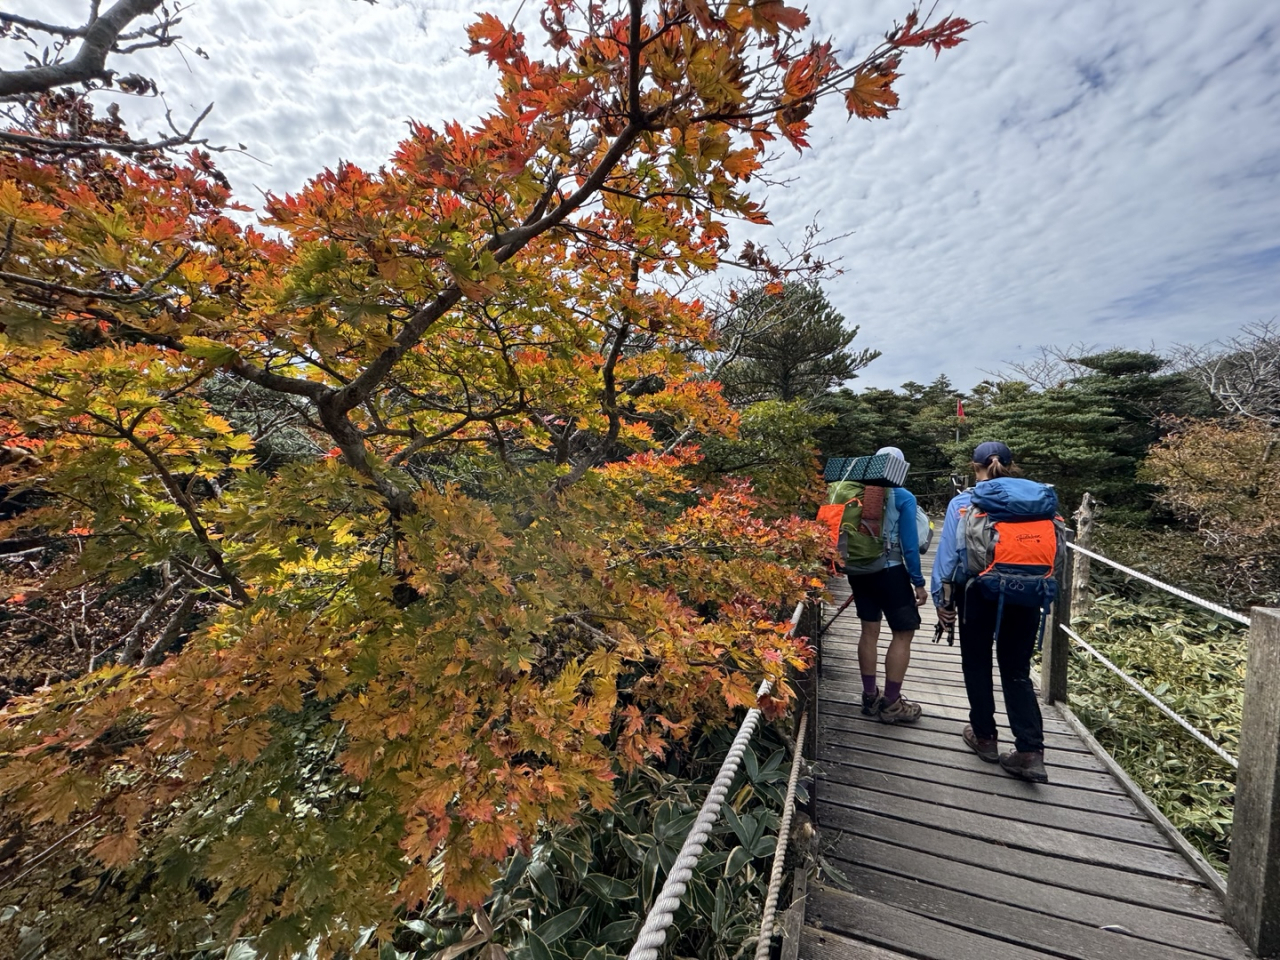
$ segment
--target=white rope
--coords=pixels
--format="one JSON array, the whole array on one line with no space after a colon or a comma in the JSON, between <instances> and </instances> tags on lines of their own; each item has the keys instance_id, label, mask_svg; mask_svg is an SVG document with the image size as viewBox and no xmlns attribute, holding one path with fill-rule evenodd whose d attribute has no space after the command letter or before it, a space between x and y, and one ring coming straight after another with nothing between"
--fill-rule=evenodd
<instances>
[{"instance_id":1,"label":"white rope","mask_svg":"<svg viewBox=\"0 0 1280 960\"><path fill-rule=\"evenodd\" d=\"M702 852L761 715L759 708L753 708L748 711L691 829L628 956L628 960L656 960L692 875L694 867ZM795 609L788 634L794 633L803 612L802 601ZM771 692L771 684L768 680L762 682L757 692L757 700Z\"/></svg>"},{"instance_id":2,"label":"white rope","mask_svg":"<svg viewBox=\"0 0 1280 960\"><path fill-rule=\"evenodd\" d=\"M657 960L659 953L697 862L718 816L721 807L760 717L760 709L751 708L738 732L672 868L628 956L628 960ZM767 694L772 685L765 680L757 692L758 698Z\"/></svg>"},{"instance_id":3,"label":"white rope","mask_svg":"<svg viewBox=\"0 0 1280 960\"><path fill-rule=\"evenodd\" d=\"M1222 747L1193 726L1185 719L1152 694L1136 680L1127 674L1066 625L1061 625L1064 631L1072 640L1119 677L1167 716L1174 721L1201 743L1213 751L1234 768L1238 768L1238 761Z\"/></svg>"},{"instance_id":4,"label":"white rope","mask_svg":"<svg viewBox=\"0 0 1280 960\"><path fill-rule=\"evenodd\" d=\"M767 960L771 952L777 905L784 874L784 864L790 837L791 825L808 719L807 712L802 715L795 742L795 750L787 788L774 856L770 881L766 898L760 933L754 960Z\"/></svg>"},{"instance_id":5,"label":"white rope","mask_svg":"<svg viewBox=\"0 0 1280 960\"><path fill-rule=\"evenodd\" d=\"M1162 582L1148 575L1119 563L1072 542L1067 542L1069 548L1121 571L1130 576L1145 582L1176 596L1250 627L1252 622L1249 617L1197 596L1179 588Z\"/></svg>"}]
</instances>

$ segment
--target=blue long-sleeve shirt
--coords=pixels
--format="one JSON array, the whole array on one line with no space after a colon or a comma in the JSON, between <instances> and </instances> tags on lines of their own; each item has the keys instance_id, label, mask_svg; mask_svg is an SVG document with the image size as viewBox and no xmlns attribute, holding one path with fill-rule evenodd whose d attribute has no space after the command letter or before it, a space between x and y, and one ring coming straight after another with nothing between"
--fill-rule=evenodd
<instances>
[{"instance_id":1,"label":"blue long-sleeve shirt","mask_svg":"<svg viewBox=\"0 0 1280 960\"><path fill-rule=\"evenodd\" d=\"M904 488L894 488L889 491L892 495L894 509L888 512L885 536L891 548L896 544L902 555L902 560L890 559L886 564L890 566L903 563L914 586L922 587L926 584L922 574L919 547L919 536L916 522L917 508L917 501L913 494Z\"/></svg>"},{"instance_id":2,"label":"blue long-sleeve shirt","mask_svg":"<svg viewBox=\"0 0 1280 960\"><path fill-rule=\"evenodd\" d=\"M972 496L970 491L965 491L954 497L948 505L935 555L930 587L933 601L938 607L943 605L943 584L956 583L964 579L967 565L967 555L963 540L957 536L957 529L960 522L960 510L969 506Z\"/></svg>"}]
</instances>

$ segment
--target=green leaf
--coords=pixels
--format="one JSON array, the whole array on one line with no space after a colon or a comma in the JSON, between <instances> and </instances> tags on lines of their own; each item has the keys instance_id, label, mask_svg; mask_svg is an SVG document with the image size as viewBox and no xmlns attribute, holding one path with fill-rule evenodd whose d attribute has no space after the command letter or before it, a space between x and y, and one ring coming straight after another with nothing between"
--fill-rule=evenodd
<instances>
[{"instance_id":1,"label":"green leaf","mask_svg":"<svg viewBox=\"0 0 1280 960\"><path fill-rule=\"evenodd\" d=\"M581 924L588 912L588 907L577 907L563 912L552 918L543 924L535 931L534 936L541 939L546 944L554 943L574 930Z\"/></svg>"},{"instance_id":2,"label":"green leaf","mask_svg":"<svg viewBox=\"0 0 1280 960\"><path fill-rule=\"evenodd\" d=\"M547 944L539 937L537 933L530 933L526 942L526 946L530 956L530 960L555 960L555 957Z\"/></svg>"},{"instance_id":3,"label":"green leaf","mask_svg":"<svg viewBox=\"0 0 1280 960\"><path fill-rule=\"evenodd\" d=\"M682 845L685 837L697 818L697 813L691 813L668 819L656 825L654 834L656 839L665 844L672 845L677 849Z\"/></svg>"},{"instance_id":4,"label":"green leaf","mask_svg":"<svg viewBox=\"0 0 1280 960\"><path fill-rule=\"evenodd\" d=\"M724 873L726 877L731 877L737 874L752 858L751 852L746 848L742 846L737 846L731 852L726 863Z\"/></svg>"},{"instance_id":5,"label":"green leaf","mask_svg":"<svg viewBox=\"0 0 1280 960\"><path fill-rule=\"evenodd\" d=\"M656 847L650 849L645 855L641 867L641 881L640 890L643 901L646 905L653 903L654 894L657 884L657 877L660 866Z\"/></svg>"},{"instance_id":6,"label":"green leaf","mask_svg":"<svg viewBox=\"0 0 1280 960\"><path fill-rule=\"evenodd\" d=\"M644 859L645 851L650 844L641 845L635 838L626 834L618 834L617 839L627 857L638 863Z\"/></svg>"},{"instance_id":7,"label":"green leaf","mask_svg":"<svg viewBox=\"0 0 1280 960\"><path fill-rule=\"evenodd\" d=\"M630 939L639 929L638 919L634 918L623 920L618 920L608 924L595 933L595 938L604 943L611 943Z\"/></svg>"},{"instance_id":8,"label":"green leaf","mask_svg":"<svg viewBox=\"0 0 1280 960\"><path fill-rule=\"evenodd\" d=\"M602 874L594 873L586 876L582 881L582 885L602 899L612 901L634 898L637 894L631 885L619 879Z\"/></svg>"},{"instance_id":9,"label":"green leaf","mask_svg":"<svg viewBox=\"0 0 1280 960\"><path fill-rule=\"evenodd\" d=\"M555 875L549 866L543 861L536 861L529 866L529 873L546 900L553 906L559 906L557 883Z\"/></svg>"},{"instance_id":10,"label":"green leaf","mask_svg":"<svg viewBox=\"0 0 1280 960\"><path fill-rule=\"evenodd\" d=\"M226 365L238 358L238 353L234 348L222 343L207 338L195 336L184 337L182 342L183 352L191 356L209 360L219 365Z\"/></svg>"},{"instance_id":11,"label":"green leaf","mask_svg":"<svg viewBox=\"0 0 1280 960\"><path fill-rule=\"evenodd\" d=\"M722 810L722 816L726 823L738 838L740 843L744 845L749 845L752 838L750 833L737 813L731 806L726 805Z\"/></svg>"},{"instance_id":12,"label":"green leaf","mask_svg":"<svg viewBox=\"0 0 1280 960\"><path fill-rule=\"evenodd\" d=\"M715 908L710 919L712 930L718 936L723 928L727 913L727 894L728 884L717 884L715 898Z\"/></svg>"}]
</instances>

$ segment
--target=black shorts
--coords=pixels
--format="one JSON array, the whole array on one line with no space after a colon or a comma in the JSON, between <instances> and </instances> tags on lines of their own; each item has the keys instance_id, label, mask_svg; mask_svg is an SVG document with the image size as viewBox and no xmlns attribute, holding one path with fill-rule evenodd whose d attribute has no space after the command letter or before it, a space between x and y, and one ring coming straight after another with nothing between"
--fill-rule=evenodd
<instances>
[{"instance_id":1,"label":"black shorts","mask_svg":"<svg viewBox=\"0 0 1280 960\"><path fill-rule=\"evenodd\" d=\"M894 565L870 574L848 575L858 619L875 623L885 619L892 631L914 631L920 627L921 619L915 597L914 588L904 565Z\"/></svg>"}]
</instances>

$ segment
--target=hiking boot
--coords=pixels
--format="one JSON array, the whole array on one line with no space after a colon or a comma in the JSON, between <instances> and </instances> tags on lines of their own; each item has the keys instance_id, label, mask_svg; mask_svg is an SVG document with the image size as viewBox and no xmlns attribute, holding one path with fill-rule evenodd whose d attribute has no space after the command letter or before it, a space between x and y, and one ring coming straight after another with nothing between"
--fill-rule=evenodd
<instances>
[{"instance_id":1,"label":"hiking boot","mask_svg":"<svg viewBox=\"0 0 1280 960\"><path fill-rule=\"evenodd\" d=\"M971 725L966 725L962 732L963 741L985 762L995 763L1000 761L998 737L985 738L976 735Z\"/></svg>"},{"instance_id":2,"label":"hiking boot","mask_svg":"<svg viewBox=\"0 0 1280 960\"><path fill-rule=\"evenodd\" d=\"M861 711L864 716L876 716L882 708L883 702L880 690L877 688L873 693L862 693L862 704Z\"/></svg>"},{"instance_id":3,"label":"hiking boot","mask_svg":"<svg viewBox=\"0 0 1280 960\"><path fill-rule=\"evenodd\" d=\"M1004 770L1014 776L1024 780L1039 783L1047 783L1048 779L1043 760L1043 750L1022 752L1018 751L1010 751L999 756L999 763Z\"/></svg>"},{"instance_id":4,"label":"hiking boot","mask_svg":"<svg viewBox=\"0 0 1280 960\"><path fill-rule=\"evenodd\" d=\"M923 713L919 704L910 701L900 695L892 704L885 704L882 700L877 717L881 722L890 724L899 723L909 723L917 721Z\"/></svg>"}]
</instances>

